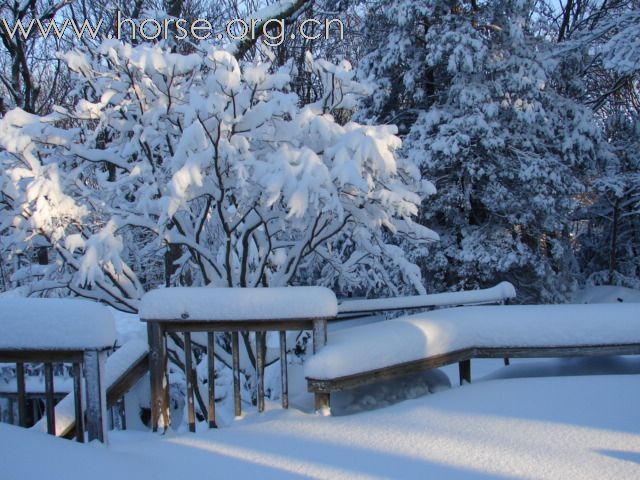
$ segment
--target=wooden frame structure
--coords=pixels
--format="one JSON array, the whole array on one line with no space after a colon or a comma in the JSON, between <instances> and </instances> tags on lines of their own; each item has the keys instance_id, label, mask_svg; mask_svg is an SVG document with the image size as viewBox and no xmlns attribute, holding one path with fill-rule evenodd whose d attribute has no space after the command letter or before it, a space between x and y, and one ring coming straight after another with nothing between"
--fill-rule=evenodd
<instances>
[{"instance_id":1,"label":"wooden frame structure","mask_svg":"<svg viewBox=\"0 0 640 480\"><path fill-rule=\"evenodd\" d=\"M104 364L107 348L102 349L70 350L4 349L0 350L0 363L16 363L16 376L19 426L27 427L27 409L26 402L27 394L25 386L25 363L44 363L45 391L45 406L47 425L47 432L52 435L56 435L54 386L53 377L53 363L72 363L73 379L73 389L75 409L75 437L78 442L84 442L85 418L84 411L86 411L86 427L89 441L98 440L104 443L106 439L106 412L105 389L103 383ZM82 379L83 375L84 370L85 398L86 407L83 411Z\"/></svg>"},{"instance_id":2,"label":"wooden frame structure","mask_svg":"<svg viewBox=\"0 0 640 480\"><path fill-rule=\"evenodd\" d=\"M315 394L316 411L323 409L330 412L330 393L349 389L424 371L455 363L459 363L459 370L460 384L471 382L471 360L475 358L542 358L619 355L629 355L640 354L640 343L628 344L603 344L581 345L547 346L509 347L472 347L432 356L417 360L330 379L321 379L307 378L308 391Z\"/></svg>"},{"instance_id":3,"label":"wooden frame structure","mask_svg":"<svg viewBox=\"0 0 640 480\"><path fill-rule=\"evenodd\" d=\"M326 344L327 334L327 322L331 317L310 317L291 319L196 320L172 320L142 319L147 325L150 350L149 361L151 392L151 423L154 433L161 425L165 431L171 423L169 408L169 396L167 372L167 333L184 333L185 364L187 387L187 401L189 430L195 433L194 383L197 388L191 357L192 347L191 336L192 332L207 332L208 404L207 419L209 428L216 428L215 409L215 381L214 360L215 332L231 332L234 403L234 412L236 416L241 416L239 332L255 332L256 344L257 398L259 412L264 410L264 370L265 364L264 351L266 331L279 331L280 357L286 360L281 362L282 402L283 408L288 408L288 381L286 359L286 331L312 330L313 334L313 348L316 353Z\"/></svg>"}]
</instances>

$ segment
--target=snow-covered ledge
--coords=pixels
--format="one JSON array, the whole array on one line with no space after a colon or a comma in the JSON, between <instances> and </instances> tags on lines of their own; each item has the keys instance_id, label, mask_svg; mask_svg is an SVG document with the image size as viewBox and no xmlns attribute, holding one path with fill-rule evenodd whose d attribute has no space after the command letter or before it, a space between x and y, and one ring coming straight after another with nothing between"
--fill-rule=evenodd
<instances>
[{"instance_id":1,"label":"snow-covered ledge","mask_svg":"<svg viewBox=\"0 0 640 480\"><path fill-rule=\"evenodd\" d=\"M0 328L2 332L0 343L0 350L78 350L101 349L113 346L116 339L115 321L110 311L105 307L94 302L76 299L20 298L0 299Z\"/></svg>"},{"instance_id":2,"label":"snow-covered ledge","mask_svg":"<svg viewBox=\"0 0 640 480\"><path fill-rule=\"evenodd\" d=\"M52 299L22 298L18 299L0 299L0 362L16 363L17 390L20 424L26 426L26 396L24 370L24 362L44 362L47 432L56 435L56 427L53 390L53 363L64 362L73 364L75 413L76 419L76 436L79 441L84 441L84 428L82 398L82 377L84 369L86 396L86 413L88 437L90 441L96 439L106 443L106 392L103 382L106 351L114 345L116 338L115 320L107 308L96 303L74 299Z\"/></svg>"},{"instance_id":3,"label":"snow-covered ledge","mask_svg":"<svg viewBox=\"0 0 640 480\"><path fill-rule=\"evenodd\" d=\"M330 406L330 393L459 362L461 383L470 380L470 362L472 358L510 358L615 355L640 354L640 304L623 304L550 305L483 306L453 308L421 313L392 320L331 332L327 346L307 361L305 371L309 391L315 393L317 410L328 413Z\"/></svg>"}]
</instances>

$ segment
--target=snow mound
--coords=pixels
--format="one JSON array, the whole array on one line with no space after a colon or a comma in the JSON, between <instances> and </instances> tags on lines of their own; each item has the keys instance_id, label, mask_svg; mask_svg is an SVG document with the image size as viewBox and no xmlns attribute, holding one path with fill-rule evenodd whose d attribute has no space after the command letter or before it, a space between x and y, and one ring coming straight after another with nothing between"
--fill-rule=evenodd
<instances>
[{"instance_id":1,"label":"snow mound","mask_svg":"<svg viewBox=\"0 0 640 480\"><path fill-rule=\"evenodd\" d=\"M100 304L84 300L72 299L28 298L1 298L0 303L0 349L12 350L29 349L60 349L67 350L100 349L112 346L116 339L115 321L109 310Z\"/></svg>"},{"instance_id":2,"label":"snow mound","mask_svg":"<svg viewBox=\"0 0 640 480\"><path fill-rule=\"evenodd\" d=\"M308 360L305 369L305 377L316 379L335 378L420 359L426 357L474 347L533 347L605 344L613 345L618 344L640 343L640 312L636 304L578 305L528 305L460 307L426 312L368 325L351 328L329 333L328 345Z\"/></svg>"},{"instance_id":3,"label":"snow mound","mask_svg":"<svg viewBox=\"0 0 640 480\"><path fill-rule=\"evenodd\" d=\"M334 293L325 287L284 287L262 288L214 288L204 287L196 288L178 287L154 290L144 295L141 301L139 313L142 320L175 320L196 321L219 320L257 320L280 319L301 319L335 317L337 313L337 301Z\"/></svg>"}]
</instances>

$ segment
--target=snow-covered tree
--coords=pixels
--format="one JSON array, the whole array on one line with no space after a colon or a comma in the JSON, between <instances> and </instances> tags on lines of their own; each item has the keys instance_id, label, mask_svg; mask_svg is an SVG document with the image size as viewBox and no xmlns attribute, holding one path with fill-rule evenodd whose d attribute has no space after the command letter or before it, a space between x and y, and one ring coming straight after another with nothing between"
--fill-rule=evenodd
<instances>
[{"instance_id":1,"label":"snow-covered tree","mask_svg":"<svg viewBox=\"0 0 640 480\"><path fill-rule=\"evenodd\" d=\"M578 195L585 191L583 177L598 156L599 133L590 111L562 91L563 85L555 73L561 60L548 42L535 36L531 1L471 2L433 0L420 2L400 1L373 14L372 25L382 26L381 45L362 62L366 72L379 87L363 115L375 116L377 122L396 122L407 136L401 154L420 165L425 175L433 179L438 192L423 208L423 219L441 235L442 240L423 267L429 281L439 290L449 288L471 288L507 279L517 285L520 301L560 300L572 284L572 273L576 271L571 242L571 215Z\"/></svg>"},{"instance_id":2,"label":"snow-covered tree","mask_svg":"<svg viewBox=\"0 0 640 480\"><path fill-rule=\"evenodd\" d=\"M383 239L384 230L421 242L435 238L430 231L413 223L424 187L429 188L412 162L393 156L400 144L394 128L335 123L331 111L353 107L355 95L363 93L347 64L337 65L309 58L308 65L324 82L324 95L317 103L300 108L297 97L286 90L290 74L285 67L271 73L269 63L240 66L232 55L216 49L184 56L146 45L135 47L107 40L94 55L74 50L63 57L78 75L75 105L41 118L17 109L7 114L0 125L2 147L2 211L3 249L25 251L40 237L58 254L57 262L40 270L41 280L32 284L32 291L65 286L78 295L98 299L123 310L135 311L142 289L158 284L149 269L168 259L169 285L273 286L315 281L343 290L405 289L423 291L418 269L404 258L403 252Z\"/></svg>"}]
</instances>

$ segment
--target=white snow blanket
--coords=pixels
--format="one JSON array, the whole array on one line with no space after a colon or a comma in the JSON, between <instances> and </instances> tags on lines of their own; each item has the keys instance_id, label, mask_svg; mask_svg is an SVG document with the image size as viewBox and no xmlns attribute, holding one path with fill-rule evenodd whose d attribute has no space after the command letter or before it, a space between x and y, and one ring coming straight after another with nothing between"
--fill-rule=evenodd
<instances>
[{"instance_id":1,"label":"white snow blanket","mask_svg":"<svg viewBox=\"0 0 640 480\"><path fill-rule=\"evenodd\" d=\"M337 316L337 300L332 290L322 287L294 287L248 288L178 287L154 290L144 295L141 301L139 313L142 320L182 320L189 321L294 319L327 318Z\"/></svg>"},{"instance_id":2,"label":"white snow blanket","mask_svg":"<svg viewBox=\"0 0 640 480\"><path fill-rule=\"evenodd\" d=\"M38 349L47 350L51 349L68 350L100 349L112 346L116 339L115 321L108 308L97 303L85 300L73 299L29 298L8 298L0 300L0 349Z\"/></svg>"},{"instance_id":3,"label":"white snow blanket","mask_svg":"<svg viewBox=\"0 0 640 480\"><path fill-rule=\"evenodd\" d=\"M636 304L622 304L482 306L453 308L421 313L392 320L337 331L329 332L328 345L308 360L305 367L305 377L315 379L331 379L416 360L436 355L473 347L537 347L626 344L640 343L640 306Z\"/></svg>"},{"instance_id":4,"label":"white snow blanket","mask_svg":"<svg viewBox=\"0 0 640 480\"><path fill-rule=\"evenodd\" d=\"M339 313L351 313L371 311L395 310L436 306L493 303L516 297L515 287L509 282L502 282L491 288L468 291L452 292L434 294L387 298L352 300L345 300L339 306Z\"/></svg>"}]
</instances>

